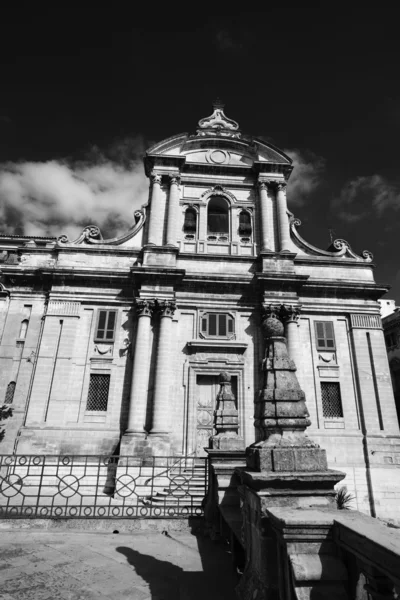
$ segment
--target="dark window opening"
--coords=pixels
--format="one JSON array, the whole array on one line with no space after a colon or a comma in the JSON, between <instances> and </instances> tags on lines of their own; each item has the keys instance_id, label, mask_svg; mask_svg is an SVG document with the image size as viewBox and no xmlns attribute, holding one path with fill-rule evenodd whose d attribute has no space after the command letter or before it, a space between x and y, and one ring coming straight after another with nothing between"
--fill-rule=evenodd
<instances>
[{"instance_id":1,"label":"dark window opening","mask_svg":"<svg viewBox=\"0 0 400 600\"><path fill-rule=\"evenodd\" d=\"M193 208L188 208L185 213L184 228L184 232L190 234L196 234L197 226L197 213L195 209Z\"/></svg>"},{"instance_id":2,"label":"dark window opening","mask_svg":"<svg viewBox=\"0 0 400 600\"><path fill-rule=\"evenodd\" d=\"M326 350L330 351L335 349L335 344L333 324L332 322L315 322L316 331L317 349L320 350Z\"/></svg>"},{"instance_id":3,"label":"dark window opening","mask_svg":"<svg viewBox=\"0 0 400 600\"><path fill-rule=\"evenodd\" d=\"M12 381L8 384L5 396L5 404L12 404L13 402L16 385L16 381Z\"/></svg>"},{"instance_id":4,"label":"dark window opening","mask_svg":"<svg viewBox=\"0 0 400 600\"><path fill-rule=\"evenodd\" d=\"M114 310L99 310L98 315L98 321L96 331L95 340L100 341L106 342L110 342L114 341L115 328L116 320L116 316L117 312Z\"/></svg>"},{"instance_id":5,"label":"dark window opening","mask_svg":"<svg viewBox=\"0 0 400 600\"><path fill-rule=\"evenodd\" d=\"M242 236L251 236L252 232L251 219L251 217L249 213L245 211L242 211L239 216L239 235Z\"/></svg>"},{"instance_id":6,"label":"dark window opening","mask_svg":"<svg viewBox=\"0 0 400 600\"><path fill-rule=\"evenodd\" d=\"M321 387L322 404L323 416L326 418L343 418L343 411L340 390L340 383L322 382Z\"/></svg>"},{"instance_id":7,"label":"dark window opening","mask_svg":"<svg viewBox=\"0 0 400 600\"><path fill-rule=\"evenodd\" d=\"M386 346L388 347L395 346L396 344L396 338L395 334L385 334L385 338Z\"/></svg>"},{"instance_id":8,"label":"dark window opening","mask_svg":"<svg viewBox=\"0 0 400 600\"><path fill-rule=\"evenodd\" d=\"M24 319L21 323L20 331L19 335L19 339L25 339L26 337L29 321L28 319Z\"/></svg>"},{"instance_id":9,"label":"dark window opening","mask_svg":"<svg viewBox=\"0 0 400 600\"><path fill-rule=\"evenodd\" d=\"M226 337L234 333L234 325L232 316L227 314L215 313L208 313L202 317L201 322L201 332L205 335L209 337Z\"/></svg>"},{"instance_id":10,"label":"dark window opening","mask_svg":"<svg viewBox=\"0 0 400 600\"><path fill-rule=\"evenodd\" d=\"M90 378L88 395L86 409L88 411L107 411L108 400L110 381L110 375L106 374L91 374Z\"/></svg>"},{"instance_id":11,"label":"dark window opening","mask_svg":"<svg viewBox=\"0 0 400 600\"><path fill-rule=\"evenodd\" d=\"M229 233L229 215L228 206L225 200L219 197L212 197L209 202L208 207L207 229L208 233Z\"/></svg>"}]
</instances>

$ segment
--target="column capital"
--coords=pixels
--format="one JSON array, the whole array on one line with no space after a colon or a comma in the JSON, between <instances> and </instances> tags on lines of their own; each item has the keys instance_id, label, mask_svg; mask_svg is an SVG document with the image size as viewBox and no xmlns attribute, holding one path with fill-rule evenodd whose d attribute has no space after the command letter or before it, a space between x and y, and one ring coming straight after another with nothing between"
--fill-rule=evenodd
<instances>
[{"instance_id":1,"label":"column capital","mask_svg":"<svg viewBox=\"0 0 400 600\"><path fill-rule=\"evenodd\" d=\"M269 318L273 318L277 319L283 323L292 322L297 322L300 316L301 310L301 305L290 305L286 304L272 303L274 304L262 305L262 317L263 321Z\"/></svg>"},{"instance_id":2,"label":"column capital","mask_svg":"<svg viewBox=\"0 0 400 600\"><path fill-rule=\"evenodd\" d=\"M181 182L181 178L180 174L171 174L170 176L169 174L170 184L170 185L174 185L174 184L179 186Z\"/></svg>"},{"instance_id":3,"label":"column capital","mask_svg":"<svg viewBox=\"0 0 400 600\"><path fill-rule=\"evenodd\" d=\"M161 184L162 179L162 175L159 173L155 171L152 171L150 178L153 185L157 183L157 184Z\"/></svg>"},{"instance_id":4,"label":"column capital","mask_svg":"<svg viewBox=\"0 0 400 600\"><path fill-rule=\"evenodd\" d=\"M260 190L265 189L271 189L275 186L276 182L277 181L273 179L263 178L258 180L258 186Z\"/></svg>"},{"instance_id":5,"label":"column capital","mask_svg":"<svg viewBox=\"0 0 400 600\"><path fill-rule=\"evenodd\" d=\"M286 193L287 182L277 182L276 189L278 192L281 191Z\"/></svg>"},{"instance_id":6,"label":"column capital","mask_svg":"<svg viewBox=\"0 0 400 600\"><path fill-rule=\"evenodd\" d=\"M138 317L147 316L151 317L153 315L155 308L155 302L154 300L146 299L136 299L135 302L135 307Z\"/></svg>"},{"instance_id":7,"label":"column capital","mask_svg":"<svg viewBox=\"0 0 400 600\"><path fill-rule=\"evenodd\" d=\"M176 309L176 303L174 300L170 301L166 300L161 300L163 301L156 300L156 305L161 317L168 317L172 319L173 316Z\"/></svg>"}]
</instances>

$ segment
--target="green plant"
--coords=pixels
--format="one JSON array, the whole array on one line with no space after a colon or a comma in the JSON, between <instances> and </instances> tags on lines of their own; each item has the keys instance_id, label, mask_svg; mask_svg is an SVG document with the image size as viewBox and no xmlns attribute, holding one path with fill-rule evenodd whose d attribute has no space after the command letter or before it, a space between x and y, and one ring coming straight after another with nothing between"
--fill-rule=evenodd
<instances>
[{"instance_id":1,"label":"green plant","mask_svg":"<svg viewBox=\"0 0 400 600\"><path fill-rule=\"evenodd\" d=\"M342 486L336 490L336 494L335 498L337 507L340 510L349 510L352 508L351 505L356 498L348 491L346 486Z\"/></svg>"}]
</instances>

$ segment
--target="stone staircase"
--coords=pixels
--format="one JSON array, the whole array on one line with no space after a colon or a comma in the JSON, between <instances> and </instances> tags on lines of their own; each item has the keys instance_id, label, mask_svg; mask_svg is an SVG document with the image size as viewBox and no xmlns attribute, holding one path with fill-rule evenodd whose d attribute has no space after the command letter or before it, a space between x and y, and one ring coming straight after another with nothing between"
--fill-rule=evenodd
<instances>
[{"instance_id":1,"label":"stone staircase","mask_svg":"<svg viewBox=\"0 0 400 600\"><path fill-rule=\"evenodd\" d=\"M159 490L153 495L141 501L143 505L155 507L172 508L178 507L182 509L186 506L189 508L201 507L206 491L206 467L204 462L194 465L187 469L183 468L174 469L173 467L169 473L170 482L169 486Z\"/></svg>"}]
</instances>

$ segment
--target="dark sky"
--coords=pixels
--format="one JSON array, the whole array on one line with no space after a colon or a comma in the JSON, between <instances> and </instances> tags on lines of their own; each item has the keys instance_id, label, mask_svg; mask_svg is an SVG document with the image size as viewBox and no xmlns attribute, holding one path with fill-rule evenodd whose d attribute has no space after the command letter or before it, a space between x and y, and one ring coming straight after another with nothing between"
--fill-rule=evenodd
<instances>
[{"instance_id":1,"label":"dark sky","mask_svg":"<svg viewBox=\"0 0 400 600\"><path fill-rule=\"evenodd\" d=\"M297 203L288 198L289 206L302 220L301 234L311 243L327 248L331 227L337 237L348 240L356 252L369 248L375 256L377 282L393 285L389 295L400 303L399 229L400 185L398 142L400 127L400 95L398 23L388 3L374 4L326 2L284 3L258 11L238 11L197 3L168 5L168 9L159 9L157 4L135 3L88 8L58 4L46 10L34 7L3 15L1 28L0 159L1 163L77 159L94 146L104 149L124 138L141 136L147 144L183 131L194 131L198 120L211 113L211 103L218 95L226 104L226 114L239 122L243 132L266 137L282 149L295 149L322 167L308 197Z\"/></svg>"}]
</instances>

